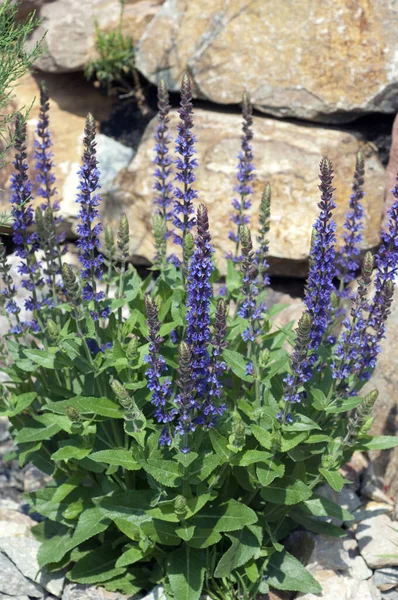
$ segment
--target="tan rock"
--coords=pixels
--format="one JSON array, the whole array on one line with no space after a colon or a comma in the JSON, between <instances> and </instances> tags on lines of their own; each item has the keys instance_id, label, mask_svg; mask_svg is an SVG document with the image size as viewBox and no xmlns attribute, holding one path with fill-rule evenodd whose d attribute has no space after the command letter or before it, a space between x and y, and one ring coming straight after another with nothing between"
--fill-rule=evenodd
<instances>
[{"instance_id":1,"label":"tan rock","mask_svg":"<svg viewBox=\"0 0 398 600\"><path fill-rule=\"evenodd\" d=\"M358 584L355 580L343 576L331 570L326 570L319 568L312 571L312 574L322 587L322 591L321 595L309 593L301 593L297 595L297 600L319 600L320 598L326 600L351 600L354 591Z\"/></svg>"},{"instance_id":2,"label":"tan rock","mask_svg":"<svg viewBox=\"0 0 398 600\"><path fill-rule=\"evenodd\" d=\"M389 516L385 514L378 514L367 518L359 523L355 535L358 542L360 552L369 567L374 569L391 566L398 566L398 554L397 550L398 540L398 523L391 520Z\"/></svg>"},{"instance_id":3,"label":"tan rock","mask_svg":"<svg viewBox=\"0 0 398 600\"><path fill-rule=\"evenodd\" d=\"M48 74L45 78L50 97L50 126L52 135L54 158L56 164L54 172L57 179L57 187L63 215L72 218L77 214L75 199L77 180L77 170L81 161L83 133L86 115L90 111L98 121L105 119L110 114L111 100L102 96L98 91L79 74L65 74L56 76ZM29 114L28 127L28 153L31 181L35 180L36 175L33 168L33 139L38 117L40 96L38 84L42 78L26 75L15 90L14 108L18 109L22 107L28 107L34 102ZM13 166L9 164L5 169L0 170L0 211L9 210L9 179ZM8 158L12 158L14 151L10 150Z\"/></svg>"},{"instance_id":4,"label":"tan rock","mask_svg":"<svg viewBox=\"0 0 398 600\"><path fill-rule=\"evenodd\" d=\"M60 73L65 72L83 70L89 59L95 55L96 26L100 31L114 31L119 27L120 0L56 0L42 6L40 12L41 23L34 33L30 43L35 44L47 31L45 43L47 51L37 60L36 67L43 71ZM158 10L164 0L126 0L126 4L123 19L122 31L130 36L137 43L146 27Z\"/></svg>"},{"instance_id":5,"label":"tan rock","mask_svg":"<svg viewBox=\"0 0 398 600\"><path fill-rule=\"evenodd\" d=\"M281 2L277 0L250 2L243 0L204 0L197 2L186 0L167 0L147 29L140 42L137 57L137 66L147 78L154 82L162 75L171 90L178 90L182 72L188 68L194 79L197 97L205 98L221 104L239 103L243 88L251 91L256 108L280 117L293 116L314 120L348 120L361 113L374 111L391 112L398 107L397 95L398 73L395 55L397 50L396 30L398 18L394 0L328 0L322 3L305 0L298 2Z\"/></svg>"},{"instance_id":6,"label":"tan rock","mask_svg":"<svg viewBox=\"0 0 398 600\"><path fill-rule=\"evenodd\" d=\"M319 191L318 166L320 158L325 154L333 161L336 174L335 180L337 207L335 212L340 231L348 205L355 155L361 144L351 133L325 128L302 126L260 117L254 117L254 138L253 143L255 174L252 216L253 232L256 228L260 198L265 182L270 181L272 188L270 247L271 273L305 275L313 222L318 212ZM198 109L195 113L195 132L198 138L197 153L199 164L196 175L200 201L208 205L211 230L220 268L225 269L224 253L233 249L233 243L227 239L231 227L230 216L236 178L236 164L240 143L240 116ZM151 229L153 192L153 135L157 124L154 119L148 126L136 155L126 171L122 172L115 183L116 191L105 199L103 213L114 224L125 210L131 222L131 250L136 259L151 260L154 253ZM366 247L375 246L379 240L379 229L383 206L384 170L376 156L370 153L366 162L366 194L365 199L366 225ZM172 111L170 125L174 136L177 123L177 113Z\"/></svg>"}]
</instances>

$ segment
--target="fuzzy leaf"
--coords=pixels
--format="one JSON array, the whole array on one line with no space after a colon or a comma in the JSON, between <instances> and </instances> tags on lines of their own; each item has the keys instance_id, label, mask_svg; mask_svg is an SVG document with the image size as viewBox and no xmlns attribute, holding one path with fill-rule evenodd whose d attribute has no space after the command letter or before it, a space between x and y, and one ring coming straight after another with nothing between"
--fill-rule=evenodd
<instances>
[{"instance_id":1,"label":"fuzzy leaf","mask_svg":"<svg viewBox=\"0 0 398 600\"><path fill-rule=\"evenodd\" d=\"M193 537L189 541L189 546L199 549L204 549L217 543L220 541L222 536L217 532L213 530L209 529L203 529L195 526L195 531Z\"/></svg>"},{"instance_id":2,"label":"fuzzy leaf","mask_svg":"<svg viewBox=\"0 0 398 600\"><path fill-rule=\"evenodd\" d=\"M254 436L260 445L266 449L271 449L272 445L272 435L270 431L264 427L257 425L252 425L251 429Z\"/></svg>"},{"instance_id":3,"label":"fuzzy leaf","mask_svg":"<svg viewBox=\"0 0 398 600\"><path fill-rule=\"evenodd\" d=\"M68 574L69 581L85 584L98 584L112 579L122 574L127 570L124 568L115 568L115 557L109 547L104 546L96 549L90 552L77 561L73 568Z\"/></svg>"},{"instance_id":4,"label":"fuzzy leaf","mask_svg":"<svg viewBox=\"0 0 398 600\"><path fill-rule=\"evenodd\" d=\"M398 436L368 436L364 439L359 439L355 445L355 449L366 450L381 450L390 449L398 446Z\"/></svg>"},{"instance_id":5,"label":"fuzzy leaf","mask_svg":"<svg viewBox=\"0 0 398 600\"><path fill-rule=\"evenodd\" d=\"M342 476L339 471L328 471L327 469L320 467L319 471L323 476L332 488L338 492L341 491L345 483L351 483L346 480Z\"/></svg>"},{"instance_id":6,"label":"fuzzy leaf","mask_svg":"<svg viewBox=\"0 0 398 600\"><path fill-rule=\"evenodd\" d=\"M89 397L80 396L67 400L55 402L50 402L45 405L45 408L59 414L66 414L68 407L74 408L81 414L94 414L111 418L124 418L124 412L122 407L107 398L101 397Z\"/></svg>"},{"instance_id":7,"label":"fuzzy leaf","mask_svg":"<svg viewBox=\"0 0 398 600\"><path fill-rule=\"evenodd\" d=\"M347 397L349 398L339 399L335 401L331 404L325 408L325 413L330 414L337 414L347 412L352 410L363 402L363 398L357 397Z\"/></svg>"},{"instance_id":8,"label":"fuzzy leaf","mask_svg":"<svg viewBox=\"0 0 398 600\"><path fill-rule=\"evenodd\" d=\"M103 450L90 454L89 458L94 461L99 462L105 463L110 465L119 466L132 471L138 470L142 467L134 460L132 452L121 448L115 448L113 449Z\"/></svg>"},{"instance_id":9,"label":"fuzzy leaf","mask_svg":"<svg viewBox=\"0 0 398 600\"><path fill-rule=\"evenodd\" d=\"M245 374L247 365L247 360L243 355L238 352L226 349L225 348L222 355L225 361L235 375L240 379L246 381L252 381L253 377Z\"/></svg>"},{"instance_id":10,"label":"fuzzy leaf","mask_svg":"<svg viewBox=\"0 0 398 600\"><path fill-rule=\"evenodd\" d=\"M174 600L199 600L202 590L204 578L206 562L206 556L204 552L190 548L191 547L185 545L173 552L169 560L168 569L168 575L171 589L174 596Z\"/></svg>"},{"instance_id":11,"label":"fuzzy leaf","mask_svg":"<svg viewBox=\"0 0 398 600\"><path fill-rule=\"evenodd\" d=\"M229 536L232 541L230 548L225 552L219 561L214 572L215 578L221 578L229 576L233 570L242 566L250 560L260 553L262 537L261 528L256 528L252 529L246 527L237 533Z\"/></svg>"},{"instance_id":12,"label":"fuzzy leaf","mask_svg":"<svg viewBox=\"0 0 398 600\"><path fill-rule=\"evenodd\" d=\"M331 517L339 519L343 521L349 521L354 519L354 516L348 511L337 504L322 496L318 496L309 500L304 501L303 504L297 507L296 508L310 515L321 517Z\"/></svg>"},{"instance_id":13,"label":"fuzzy leaf","mask_svg":"<svg viewBox=\"0 0 398 600\"><path fill-rule=\"evenodd\" d=\"M267 567L267 573L268 577L267 582L271 588L282 590L296 591L305 593L318 594L322 592L321 586L299 561L288 553L284 551L272 554Z\"/></svg>"},{"instance_id":14,"label":"fuzzy leaf","mask_svg":"<svg viewBox=\"0 0 398 600\"><path fill-rule=\"evenodd\" d=\"M274 504L287 505L293 505L308 499L312 494L312 490L303 482L299 480L295 481L287 478L286 479L278 481L261 490L261 495L263 499Z\"/></svg>"},{"instance_id":15,"label":"fuzzy leaf","mask_svg":"<svg viewBox=\"0 0 398 600\"><path fill-rule=\"evenodd\" d=\"M167 487L178 487L181 481L181 476L182 476L180 464L175 461L150 458L145 461L140 461L141 466L158 482Z\"/></svg>"},{"instance_id":16,"label":"fuzzy leaf","mask_svg":"<svg viewBox=\"0 0 398 600\"><path fill-rule=\"evenodd\" d=\"M139 547L134 547L125 551L117 560L115 566L118 568L128 566L137 562L143 558L143 552Z\"/></svg>"},{"instance_id":17,"label":"fuzzy leaf","mask_svg":"<svg viewBox=\"0 0 398 600\"><path fill-rule=\"evenodd\" d=\"M266 464L260 464L256 469L256 473L260 484L265 487L269 486L275 479L283 477L285 470L285 466L281 463L279 463L273 460L269 460Z\"/></svg>"},{"instance_id":18,"label":"fuzzy leaf","mask_svg":"<svg viewBox=\"0 0 398 600\"><path fill-rule=\"evenodd\" d=\"M257 518L256 514L252 509L233 499L227 502L218 506L208 506L189 522L203 529L209 529L218 532L222 532L233 531L242 528L246 525L250 525L257 522Z\"/></svg>"}]
</instances>

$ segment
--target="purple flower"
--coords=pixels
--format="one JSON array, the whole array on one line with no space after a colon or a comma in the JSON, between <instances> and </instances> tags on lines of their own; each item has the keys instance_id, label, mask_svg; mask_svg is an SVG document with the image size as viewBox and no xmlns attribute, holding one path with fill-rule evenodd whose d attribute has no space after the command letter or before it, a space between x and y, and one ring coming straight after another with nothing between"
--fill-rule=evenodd
<instances>
[{"instance_id":1,"label":"purple flower","mask_svg":"<svg viewBox=\"0 0 398 600\"><path fill-rule=\"evenodd\" d=\"M216 418L222 415L226 409L225 403L220 403L222 387L221 379L227 367L226 363L222 358L222 352L227 347L226 336L227 323L226 325L228 306L224 299L219 298L217 304L212 342L212 352L210 368L210 382L207 399L202 407L202 411L206 418L206 422L208 426L213 426Z\"/></svg>"},{"instance_id":2,"label":"purple flower","mask_svg":"<svg viewBox=\"0 0 398 600\"><path fill-rule=\"evenodd\" d=\"M38 248L38 240L36 232L31 231L34 224L34 218L32 204L32 186L27 173L28 169L26 147L26 125L23 121L21 115L17 115L16 122L15 148L16 152L14 163L15 172L11 175L11 184L10 188L12 192L11 198L13 223L13 240L16 247L16 254L21 260L17 268L19 274L26 276L21 279L21 286L32 292L25 302L25 308L35 311L42 308L37 296L37 288L43 284L40 274L40 264L36 259L35 253Z\"/></svg>"},{"instance_id":3,"label":"purple flower","mask_svg":"<svg viewBox=\"0 0 398 600\"><path fill-rule=\"evenodd\" d=\"M345 231L343 235L344 241L344 245L339 255L337 265L337 275L345 286L354 279L359 266L360 245L362 240L363 223L364 213L361 201L364 195L363 187L364 183L364 160L362 154L359 152L357 156L352 189L352 193L350 197L349 210L346 216L344 227Z\"/></svg>"},{"instance_id":4,"label":"purple flower","mask_svg":"<svg viewBox=\"0 0 398 600\"><path fill-rule=\"evenodd\" d=\"M181 92L181 99L179 112L180 120L177 128L178 132L175 149L178 157L175 161L176 173L175 180L181 184L181 187L175 186L174 191L175 197L173 215L173 224L181 233L174 232L174 243L183 245L184 239L187 232L191 230L195 224L193 201L197 198L197 191L191 186L195 181L194 170L198 165L197 160L193 157L196 152L194 146L197 137L192 133L193 123L192 90L192 84L189 76L186 72L182 77Z\"/></svg>"},{"instance_id":5,"label":"purple flower","mask_svg":"<svg viewBox=\"0 0 398 600\"><path fill-rule=\"evenodd\" d=\"M253 192L250 182L253 180L253 156L251 142L253 138L252 126L253 124L252 111L252 107L249 95L246 91L243 95L242 110L243 121L241 141L241 150L238 156L239 160L237 168L237 175L238 183L234 189L241 198L233 200L232 205L236 212L230 219L237 225L236 231L229 231L229 239L235 242L235 252L233 257L234 261L239 260L240 233L241 226L250 222L249 218L244 212L252 207L250 198Z\"/></svg>"},{"instance_id":6,"label":"purple flower","mask_svg":"<svg viewBox=\"0 0 398 600\"><path fill-rule=\"evenodd\" d=\"M237 313L241 318L246 319L249 323L248 327L243 331L242 337L245 342L254 342L260 332L260 321L263 315L264 307L257 302L258 290L257 284L258 268L255 261L250 231L247 225L242 225L240 233L240 238L242 249L241 271L243 276L242 286L243 300L238 309Z\"/></svg>"},{"instance_id":7,"label":"purple flower","mask_svg":"<svg viewBox=\"0 0 398 600\"><path fill-rule=\"evenodd\" d=\"M49 98L47 90L43 82L40 87L40 109L38 122L36 130L37 138L34 142L35 151L34 156L36 163L35 167L37 172L36 180L39 185L37 194L47 201L41 205L42 210L49 206L56 210L58 206L54 207L51 202L51 198L57 193L54 186L55 182L55 177L52 171L54 164L52 159L54 155L51 150L52 144L49 129Z\"/></svg>"},{"instance_id":8,"label":"purple flower","mask_svg":"<svg viewBox=\"0 0 398 600\"><path fill-rule=\"evenodd\" d=\"M368 252L365 257L362 269L362 274L358 284L358 289L353 299L352 307L350 311L351 319L346 318L343 322L344 329L340 337L339 342L335 350L334 360L332 365L333 377L339 380L338 388L346 393L350 390L347 381L350 375L361 371L363 363L363 339L365 330L367 326L367 319L365 314L369 307L367 298L367 294L371 280L374 262L372 254Z\"/></svg>"},{"instance_id":9,"label":"purple flower","mask_svg":"<svg viewBox=\"0 0 398 600\"><path fill-rule=\"evenodd\" d=\"M309 348L309 344L311 337L311 318L308 312L305 312L300 319L296 331L296 339L293 352L290 359L291 371L284 379L285 389L285 402L290 403L299 403L305 396L305 392L303 389L304 384L310 380L312 375L313 365L312 355Z\"/></svg>"},{"instance_id":10,"label":"purple flower","mask_svg":"<svg viewBox=\"0 0 398 600\"><path fill-rule=\"evenodd\" d=\"M84 143L83 165L79 170L80 182L78 187L79 191L76 200L80 205L78 216L81 222L77 227L79 238L77 244L80 250L79 260L82 265L81 276L86 282L82 290L82 296L84 300L98 302L104 298L104 293L96 291L96 279L102 279L103 269L102 265L104 260L102 254L98 252L100 245L99 235L102 230L98 208L101 198L97 191L100 187L99 179L100 174L97 165L95 136L96 132L94 117L89 113L86 120Z\"/></svg>"},{"instance_id":11,"label":"purple flower","mask_svg":"<svg viewBox=\"0 0 398 600\"><path fill-rule=\"evenodd\" d=\"M166 221L171 217L170 207L172 203L172 196L173 187L169 179L172 172L171 165L173 161L169 155L169 151L168 146L172 137L168 134L169 114L170 109L168 92L163 80L161 80L158 87L158 124L155 135L155 149L156 155L154 161L156 168L154 173L155 181L154 188L156 191L156 196L154 202L158 210L162 215Z\"/></svg>"},{"instance_id":12,"label":"purple flower","mask_svg":"<svg viewBox=\"0 0 398 600\"><path fill-rule=\"evenodd\" d=\"M367 331L363 333L362 342L363 340L363 361L362 368L358 374L362 379L368 379L370 375L370 371L374 368L380 349L380 342L385 336L385 326L386 320L390 312L390 308L394 291L394 285L398 270L398 182L392 191L396 199L389 211L389 222L387 230L382 233L382 244L378 253L375 259L377 270L375 283L376 291L369 312L367 323Z\"/></svg>"},{"instance_id":13,"label":"purple flower","mask_svg":"<svg viewBox=\"0 0 398 600\"><path fill-rule=\"evenodd\" d=\"M315 235L312 245L310 260L310 268L304 301L311 319L310 349L314 352L312 361L316 362L316 352L321 343L329 323L329 318L331 295L334 289L333 280L335 273L335 251L334 247L336 240L335 232L336 226L332 216L332 212L336 205L333 199L334 188L332 187L333 171L331 161L325 158L320 162L320 182L321 200L318 205L320 209L320 214L314 225Z\"/></svg>"},{"instance_id":14,"label":"purple flower","mask_svg":"<svg viewBox=\"0 0 398 600\"><path fill-rule=\"evenodd\" d=\"M147 386L152 395L151 402L155 407L155 417L157 421L166 425L173 420L177 411L174 409L168 410L167 403L171 396L171 387L172 383L170 378L163 378L162 374L166 369L166 365L165 360L160 353L160 348L163 338L159 336L160 324L158 318L158 310L155 301L149 295L145 295L145 305L147 318L149 349L149 354L145 359L148 364L148 368L146 374L148 382ZM162 443L168 445L170 438L167 427L165 425L162 432Z\"/></svg>"},{"instance_id":15,"label":"purple flower","mask_svg":"<svg viewBox=\"0 0 398 600\"><path fill-rule=\"evenodd\" d=\"M195 430L194 413L198 406L197 400L195 398L195 382L192 369L192 355L188 344L182 342L178 349L179 360L177 386L178 384L179 392L174 400L178 408L178 422L176 426L176 431L184 436L184 446L182 452L187 451L187 434Z\"/></svg>"},{"instance_id":16,"label":"purple flower","mask_svg":"<svg viewBox=\"0 0 398 600\"><path fill-rule=\"evenodd\" d=\"M210 358L208 347L210 336L210 300L212 296L212 287L210 281L210 277L214 269L212 259L213 249L211 243L207 210L205 206L199 205L197 212L197 234L195 242L196 247L189 266L187 282L187 321L188 325L186 339L192 353L192 370L197 396L206 397L210 383Z\"/></svg>"}]
</instances>

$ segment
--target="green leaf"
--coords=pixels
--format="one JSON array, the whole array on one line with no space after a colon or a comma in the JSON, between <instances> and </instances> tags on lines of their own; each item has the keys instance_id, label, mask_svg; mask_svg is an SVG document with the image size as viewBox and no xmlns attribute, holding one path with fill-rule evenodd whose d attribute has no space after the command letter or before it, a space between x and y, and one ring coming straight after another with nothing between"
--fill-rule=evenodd
<instances>
[{"instance_id":1,"label":"green leaf","mask_svg":"<svg viewBox=\"0 0 398 600\"><path fill-rule=\"evenodd\" d=\"M346 537L346 532L342 528L330 523L311 517L296 508L289 510L289 517L293 519L297 523L301 525L310 531L333 537Z\"/></svg>"},{"instance_id":2,"label":"green leaf","mask_svg":"<svg viewBox=\"0 0 398 600\"><path fill-rule=\"evenodd\" d=\"M274 460L269 460L265 465L259 465L256 469L256 474L260 484L265 487L271 484L275 479L283 477L285 470L285 465Z\"/></svg>"},{"instance_id":3,"label":"green leaf","mask_svg":"<svg viewBox=\"0 0 398 600\"><path fill-rule=\"evenodd\" d=\"M228 440L216 431L216 430L212 429L209 432L210 441L216 454L222 457L222 462L228 462L230 458L231 453L228 447Z\"/></svg>"},{"instance_id":4,"label":"green leaf","mask_svg":"<svg viewBox=\"0 0 398 600\"><path fill-rule=\"evenodd\" d=\"M311 394L314 400L313 399L312 405L315 409L323 411L326 407L328 403L327 399L325 395L321 389L317 388L313 388L311 391Z\"/></svg>"},{"instance_id":5,"label":"green leaf","mask_svg":"<svg viewBox=\"0 0 398 600\"><path fill-rule=\"evenodd\" d=\"M297 446L302 442L308 437L308 433L304 431L305 432L289 433L284 432L284 436L281 441L281 452L287 452Z\"/></svg>"},{"instance_id":6,"label":"green leaf","mask_svg":"<svg viewBox=\"0 0 398 600\"><path fill-rule=\"evenodd\" d=\"M254 527L248 528L246 527L237 533L228 535L231 539L232 543L230 547L221 558L218 563L214 572L215 578L221 578L229 576L233 570L242 566L252 559L257 557L261 549L262 535L262 531L260 527Z\"/></svg>"},{"instance_id":7,"label":"green leaf","mask_svg":"<svg viewBox=\"0 0 398 600\"><path fill-rule=\"evenodd\" d=\"M398 446L398 436L366 436L366 438L359 439L355 445L355 448L359 450L381 450L390 449Z\"/></svg>"},{"instance_id":8,"label":"green leaf","mask_svg":"<svg viewBox=\"0 0 398 600\"><path fill-rule=\"evenodd\" d=\"M46 440L50 439L54 435L61 431L62 427L56 423L52 423L44 426L40 423L36 422L32 419L32 427L25 427L18 432L16 436L15 440L18 444L23 443L28 443Z\"/></svg>"},{"instance_id":9,"label":"green leaf","mask_svg":"<svg viewBox=\"0 0 398 600\"><path fill-rule=\"evenodd\" d=\"M23 351L26 357L36 364L47 369L54 369L54 363L55 355L58 351L58 348L50 348L49 350L45 350L25 349Z\"/></svg>"},{"instance_id":10,"label":"green leaf","mask_svg":"<svg viewBox=\"0 0 398 600\"><path fill-rule=\"evenodd\" d=\"M231 260L227 260L227 269L226 284L228 292L232 293L240 289L242 284L242 278L236 267L235 263Z\"/></svg>"},{"instance_id":11,"label":"green leaf","mask_svg":"<svg viewBox=\"0 0 398 600\"><path fill-rule=\"evenodd\" d=\"M172 322L163 324L160 328L159 333L160 336L162 337L166 336L180 325L180 321L174 321Z\"/></svg>"},{"instance_id":12,"label":"green leaf","mask_svg":"<svg viewBox=\"0 0 398 600\"><path fill-rule=\"evenodd\" d=\"M337 504L321 496L319 496L314 498L304 501L302 505L297 506L296 509L311 515L321 517L327 517L336 518L346 522L354 519L354 516L348 511Z\"/></svg>"},{"instance_id":13,"label":"green leaf","mask_svg":"<svg viewBox=\"0 0 398 600\"><path fill-rule=\"evenodd\" d=\"M339 471L329 471L322 467L319 470L319 471L332 488L338 492L341 491L345 483L352 483L343 478Z\"/></svg>"},{"instance_id":14,"label":"green leaf","mask_svg":"<svg viewBox=\"0 0 398 600\"><path fill-rule=\"evenodd\" d=\"M247 359L243 355L238 352L226 349L225 348L222 355L224 359L227 364L231 369L234 374L242 380L247 381L253 381L253 377L245 374L247 365Z\"/></svg>"},{"instance_id":15,"label":"green leaf","mask_svg":"<svg viewBox=\"0 0 398 600\"><path fill-rule=\"evenodd\" d=\"M63 460L67 461L71 459L81 459L85 457L90 453L91 449L83 447L81 442L78 440L72 442L72 439L67 441L61 442L62 446L56 452L52 454L51 459L55 461Z\"/></svg>"},{"instance_id":16,"label":"green leaf","mask_svg":"<svg viewBox=\"0 0 398 600\"><path fill-rule=\"evenodd\" d=\"M89 397L80 396L66 400L47 403L44 408L60 414L66 414L68 407L74 408L81 414L94 414L111 418L124 418L124 412L122 407L107 398L101 397Z\"/></svg>"},{"instance_id":17,"label":"green leaf","mask_svg":"<svg viewBox=\"0 0 398 600\"><path fill-rule=\"evenodd\" d=\"M179 546L181 542L181 538L176 534L175 525L161 520L153 519L155 520L143 522L140 526L141 531L147 536L154 542L165 545L172 546Z\"/></svg>"},{"instance_id":18,"label":"green leaf","mask_svg":"<svg viewBox=\"0 0 398 600\"><path fill-rule=\"evenodd\" d=\"M349 397L342 399L338 399L325 408L325 413L332 414L337 414L347 412L352 410L362 403L364 399L359 397Z\"/></svg>"},{"instance_id":19,"label":"green leaf","mask_svg":"<svg viewBox=\"0 0 398 600\"><path fill-rule=\"evenodd\" d=\"M290 424L283 425L282 430L288 432L296 432L309 431L314 429L321 430L321 427L311 419L305 415L296 412L294 423Z\"/></svg>"},{"instance_id":20,"label":"green leaf","mask_svg":"<svg viewBox=\"0 0 398 600\"><path fill-rule=\"evenodd\" d=\"M29 392L27 393L21 394L17 396L12 396L10 400L10 406L14 408L4 411L0 411L0 414L4 415L8 417L13 417L19 414L24 410L29 407L32 403L37 397L37 392Z\"/></svg>"},{"instance_id":21,"label":"green leaf","mask_svg":"<svg viewBox=\"0 0 398 600\"><path fill-rule=\"evenodd\" d=\"M321 586L299 561L288 553L284 551L272 554L267 567L267 573L268 577L267 582L269 586L281 590L285 590L316 594L320 594L322 590Z\"/></svg>"},{"instance_id":22,"label":"green leaf","mask_svg":"<svg viewBox=\"0 0 398 600\"><path fill-rule=\"evenodd\" d=\"M102 514L112 520L123 519L135 524L139 524L152 519L145 512L151 505L157 495L156 491L152 490L135 490L120 493L116 493L106 497L101 498L96 502L101 510Z\"/></svg>"},{"instance_id":23,"label":"green leaf","mask_svg":"<svg viewBox=\"0 0 398 600\"><path fill-rule=\"evenodd\" d=\"M117 560L115 566L118 568L128 566L137 562L143 558L143 551L137 547L133 547L124 552Z\"/></svg>"},{"instance_id":24,"label":"green leaf","mask_svg":"<svg viewBox=\"0 0 398 600\"><path fill-rule=\"evenodd\" d=\"M168 576L172 592L174 596L174 600L199 600L202 590L204 578L206 562L206 556L204 552L189 547L185 545L173 552L169 560L168 569Z\"/></svg>"},{"instance_id":25,"label":"green leaf","mask_svg":"<svg viewBox=\"0 0 398 600\"><path fill-rule=\"evenodd\" d=\"M131 451L120 448L116 448L112 449L104 450L90 454L89 458L97 462L101 462L106 464L123 467L127 470L135 471L141 469L140 465L134 460L133 455Z\"/></svg>"},{"instance_id":26,"label":"green leaf","mask_svg":"<svg viewBox=\"0 0 398 600\"><path fill-rule=\"evenodd\" d=\"M272 439L272 435L270 431L264 427L257 425L251 425L251 429L254 436L261 446L267 449L271 449L273 440Z\"/></svg>"},{"instance_id":27,"label":"green leaf","mask_svg":"<svg viewBox=\"0 0 398 600\"><path fill-rule=\"evenodd\" d=\"M237 530L247 525L251 525L257 522L257 515L252 509L233 499L218 506L208 506L189 522L193 525L196 525L203 529L208 529L217 532L225 532Z\"/></svg>"},{"instance_id":28,"label":"green leaf","mask_svg":"<svg viewBox=\"0 0 398 600\"><path fill-rule=\"evenodd\" d=\"M69 581L85 584L98 584L112 579L126 572L126 568L115 568L115 557L108 546L102 546L88 553L79 560L68 574Z\"/></svg>"},{"instance_id":29,"label":"green leaf","mask_svg":"<svg viewBox=\"0 0 398 600\"><path fill-rule=\"evenodd\" d=\"M189 467L192 462L198 458L198 453L194 452L182 453L184 452L179 452L175 457L185 468Z\"/></svg>"},{"instance_id":30,"label":"green leaf","mask_svg":"<svg viewBox=\"0 0 398 600\"><path fill-rule=\"evenodd\" d=\"M175 531L178 536L182 539L187 542L192 539L193 536L196 528L195 526L189 526L188 524L184 523L183 524L176 528Z\"/></svg>"},{"instance_id":31,"label":"green leaf","mask_svg":"<svg viewBox=\"0 0 398 600\"><path fill-rule=\"evenodd\" d=\"M171 460L153 459L149 458L147 461L140 461L141 466L158 482L167 487L177 487L180 485L182 476L180 464Z\"/></svg>"},{"instance_id":32,"label":"green leaf","mask_svg":"<svg viewBox=\"0 0 398 600\"><path fill-rule=\"evenodd\" d=\"M67 530L64 528L61 533L55 535L53 534L51 538L44 541L40 546L38 552L38 563L41 568L51 563L59 562L73 546L71 546L72 530Z\"/></svg>"},{"instance_id":33,"label":"green leaf","mask_svg":"<svg viewBox=\"0 0 398 600\"><path fill-rule=\"evenodd\" d=\"M195 526L195 531L193 537L189 540L188 545L198 549L204 549L217 543L223 538L219 533L210 529L203 529Z\"/></svg>"},{"instance_id":34,"label":"green leaf","mask_svg":"<svg viewBox=\"0 0 398 600\"><path fill-rule=\"evenodd\" d=\"M273 456L270 452L255 450L248 450L239 455L236 462L237 462L238 466L244 467L248 466L252 464L260 463L266 463Z\"/></svg>"},{"instance_id":35,"label":"green leaf","mask_svg":"<svg viewBox=\"0 0 398 600\"><path fill-rule=\"evenodd\" d=\"M303 482L299 480L294 482L292 479L286 478L268 486L268 487L261 489L261 495L265 501L275 504L286 505L293 505L308 499L312 494L312 490Z\"/></svg>"}]
</instances>

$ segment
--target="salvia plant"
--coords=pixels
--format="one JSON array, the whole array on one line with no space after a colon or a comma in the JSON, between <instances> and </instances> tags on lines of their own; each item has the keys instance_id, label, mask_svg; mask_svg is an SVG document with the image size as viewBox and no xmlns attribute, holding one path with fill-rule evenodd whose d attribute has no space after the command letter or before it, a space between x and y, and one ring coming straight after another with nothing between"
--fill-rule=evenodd
<instances>
[{"instance_id":1,"label":"salvia plant","mask_svg":"<svg viewBox=\"0 0 398 600\"><path fill-rule=\"evenodd\" d=\"M367 253L360 267L359 253L364 175L363 157L358 156L344 240L344 253L335 250L333 167L329 159L321 159L319 215L314 224L304 312L297 325L275 326L273 319L280 306L267 307L268 261L271 189L268 183L259 202L260 218L250 229L246 213L252 201L251 107L246 94L243 105L244 133L239 157L232 250L222 295L213 293L219 277L207 207L195 188L195 139L190 77L184 74L177 132L170 131L169 106L165 84L159 85L159 111L154 153L154 267L144 280L129 262L129 222L122 214L116 236L108 225L102 242L100 181L93 116L87 117L77 195L79 267L70 265L57 231L58 219L48 117L48 98L43 90L35 153L37 182L29 182L25 125L17 120L11 203L14 248L19 260L20 285L25 289L25 306L17 304L17 283L1 245L2 306L11 326L3 341L2 413L11 419L21 467L29 461L50 477L46 487L28 495L32 510L45 517L33 530L42 543L39 553L40 568L49 571L65 570L70 581L101 586L133 596L162 583L170 600L198 600L205 592L214 600L253 599L272 588L319 594L321 586L283 544L288 534L297 527L332 536L344 536L344 530L330 522L331 517L347 523L353 516L318 493L320 484L327 482L337 492L347 483L339 470L355 451L395 447L396 437L372 437L369 433L377 392L361 393L376 364L392 300L398 261L398 184L393 191L396 200L377 256ZM337 318L340 278L349 310ZM175 136L176 158L171 153L171 135ZM41 197L35 212L32 204L34 195ZM350 285L359 267L358 286Z\"/></svg>"}]
</instances>

